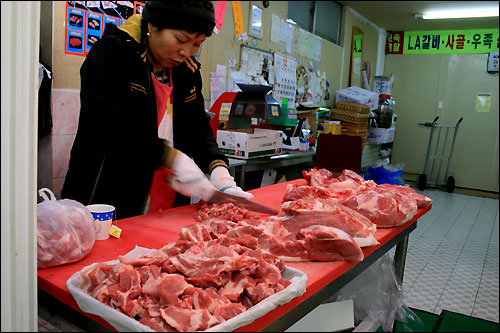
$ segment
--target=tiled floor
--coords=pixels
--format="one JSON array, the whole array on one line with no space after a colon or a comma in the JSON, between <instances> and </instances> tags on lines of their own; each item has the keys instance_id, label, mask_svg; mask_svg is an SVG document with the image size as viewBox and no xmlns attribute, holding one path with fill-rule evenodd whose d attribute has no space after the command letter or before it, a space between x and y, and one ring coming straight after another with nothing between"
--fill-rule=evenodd
<instances>
[{"instance_id":1,"label":"tiled floor","mask_svg":"<svg viewBox=\"0 0 500 333\"><path fill-rule=\"evenodd\" d=\"M406 306L438 314L444 309L492 321L499 323L499 199L466 194L450 193L432 189L423 191L416 191L433 199L433 208L418 220L416 229L410 234L403 283L403 300ZM39 332L80 331L67 323L59 321L57 328L40 317ZM395 248L389 252L393 255Z\"/></svg>"},{"instance_id":2,"label":"tiled floor","mask_svg":"<svg viewBox=\"0 0 500 333\"><path fill-rule=\"evenodd\" d=\"M427 196L433 200L433 208L418 220L417 228L410 234L403 283L404 301L407 306L438 314L444 309L492 321L499 323L499 200L485 197L479 197L430 189L418 192Z\"/></svg>"}]
</instances>

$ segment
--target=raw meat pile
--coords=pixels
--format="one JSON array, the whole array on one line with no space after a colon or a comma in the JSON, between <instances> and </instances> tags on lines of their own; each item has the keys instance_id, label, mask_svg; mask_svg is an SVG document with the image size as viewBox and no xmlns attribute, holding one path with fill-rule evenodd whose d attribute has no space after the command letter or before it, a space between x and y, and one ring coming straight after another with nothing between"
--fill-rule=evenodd
<instances>
[{"instance_id":1,"label":"raw meat pile","mask_svg":"<svg viewBox=\"0 0 500 333\"><path fill-rule=\"evenodd\" d=\"M219 218L230 221L236 222L244 219L253 218L259 219L260 215L249 211L236 205L232 203L216 204L208 204L204 201L200 201L197 212L194 214L194 218L198 221L203 221L212 218Z\"/></svg>"},{"instance_id":2,"label":"raw meat pile","mask_svg":"<svg viewBox=\"0 0 500 333\"><path fill-rule=\"evenodd\" d=\"M248 309L265 298L286 288L291 282L282 279L281 271L285 268L283 261L276 257L240 245L228 237L221 236L217 239L205 242L178 241L169 243L159 250L136 259L120 255L118 264L95 263L84 268L81 272L83 282L80 287L101 302L133 318L157 331L194 331L207 329L231 318Z\"/></svg>"},{"instance_id":3,"label":"raw meat pile","mask_svg":"<svg viewBox=\"0 0 500 333\"><path fill-rule=\"evenodd\" d=\"M418 194L412 188L403 186L386 184L378 185L371 180L367 181L353 171L345 170L339 177L334 178L331 172L325 169L317 170L313 169L309 172L303 171L305 179L309 182L309 186L302 190L300 186L289 185L284 200L293 200L298 197L305 191L307 192L304 196L315 199L322 199L327 198L331 202L337 200L336 204L340 204L356 211L365 216L379 228L395 227L401 225L410 220L415 216L417 209L426 207L433 202L431 199L423 195Z\"/></svg>"},{"instance_id":4,"label":"raw meat pile","mask_svg":"<svg viewBox=\"0 0 500 333\"><path fill-rule=\"evenodd\" d=\"M277 256L285 261L333 261L337 260L360 261L364 257L361 247L370 246L379 244L375 237L376 229L398 226L412 219L418 208L425 207L432 202L429 198L419 194L409 187L390 185L378 185L372 181L366 181L358 174L346 169L337 179L327 169L313 170L302 173L309 184L304 186L293 184L287 186L278 215L263 220L232 204L218 205L208 205L204 202L195 216L200 223L189 225L179 230L179 239L199 242L213 240L224 235L234 240L239 244Z\"/></svg>"},{"instance_id":5,"label":"raw meat pile","mask_svg":"<svg viewBox=\"0 0 500 333\"><path fill-rule=\"evenodd\" d=\"M248 219L235 222L216 218L207 220L184 227L179 232L179 239L202 242L225 236L232 239L238 244L276 256L285 261L309 261L313 260L328 261L343 260L358 261L363 259L363 254L359 246L347 232L338 227L342 224L347 224L343 215L330 213L318 218L317 223L310 223L313 219L304 219L270 217L266 220ZM348 228L349 232L356 233L353 229L360 226Z\"/></svg>"}]
</instances>

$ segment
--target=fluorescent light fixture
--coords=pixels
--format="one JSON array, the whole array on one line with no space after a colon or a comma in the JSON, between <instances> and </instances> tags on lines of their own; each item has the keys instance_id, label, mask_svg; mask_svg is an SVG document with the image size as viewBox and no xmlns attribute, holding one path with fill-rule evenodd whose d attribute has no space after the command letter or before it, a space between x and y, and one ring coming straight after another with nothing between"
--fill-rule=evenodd
<instances>
[{"instance_id":1,"label":"fluorescent light fixture","mask_svg":"<svg viewBox=\"0 0 500 333\"><path fill-rule=\"evenodd\" d=\"M461 18L469 18L486 17L490 17L499 16L499 8L490 8L492 9L472 10L462 10L458 11L456 10L452 10L429 12L420 15L416 14L416 18L429 19L438 19Z\"/></svg>"}]
</instances>

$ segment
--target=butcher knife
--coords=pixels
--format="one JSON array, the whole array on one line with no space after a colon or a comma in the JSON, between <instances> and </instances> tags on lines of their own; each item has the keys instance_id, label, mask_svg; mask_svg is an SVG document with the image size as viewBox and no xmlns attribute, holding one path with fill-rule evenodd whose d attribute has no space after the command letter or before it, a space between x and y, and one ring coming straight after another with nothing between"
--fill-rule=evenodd
<instances>
[{"instance_id":1,"label":"butcher knife","mask_svg":"<svg viewBox=\"0 0 500 333\"><path fill-rule=\"evenodd\" d=\"M266 206L241 197L229 194L216 190L214 190L211 196L207 201L209 203L216 204L220 204L232 202L236 202L240 204L239 205L248 210L268 214L277 215L279 209L271 208Z\"/></svg>"}]
</instances>

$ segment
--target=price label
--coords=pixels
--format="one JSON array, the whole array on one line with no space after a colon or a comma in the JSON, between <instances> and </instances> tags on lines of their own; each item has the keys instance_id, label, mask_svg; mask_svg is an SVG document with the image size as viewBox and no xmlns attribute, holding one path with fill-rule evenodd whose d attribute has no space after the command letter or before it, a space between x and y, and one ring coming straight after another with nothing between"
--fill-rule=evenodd
<instances>
[{"instance_id":1,"label":"price label","mask_svg":"<svg viewBox=\"0 0 500 333\"><path fill-rule=\"evenodd\" d=\"M279 111L277 106L271 106L272 114L273 116L278 117L279 115Z\"/></svg>"},{"instance_id":2,"label":"price label","mask_svg":"<svg viewBox=\"0 0 500 333\"><path fill-rule=\"evenodd\" d=\"M116 238L120 238L122 230L118 227L116 225L112 225L110 231L110 235L116 237Z\"/></svg>"}]
</instances>

